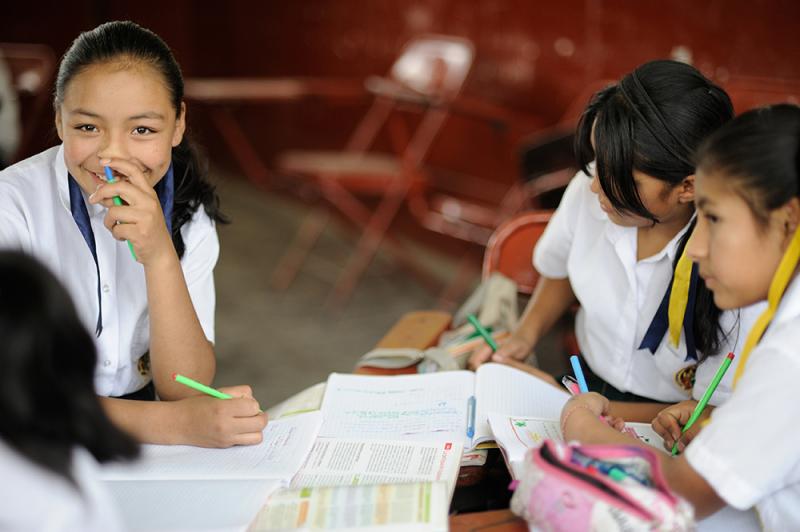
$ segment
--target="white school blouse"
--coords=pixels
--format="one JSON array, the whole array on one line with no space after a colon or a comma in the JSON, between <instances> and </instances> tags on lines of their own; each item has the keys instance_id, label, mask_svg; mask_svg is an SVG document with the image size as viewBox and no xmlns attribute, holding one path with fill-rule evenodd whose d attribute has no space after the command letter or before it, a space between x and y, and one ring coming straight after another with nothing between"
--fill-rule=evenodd
<instances>
[{"instance_id":1,"label":"white school blouse","mask_svg":"<svg viewBox=\"0 0 800 532\"><path fill-rule=\"evenodd\" d=\"M687 461L714 489L726 503L740 509L756 507L765 530L800 530L800 429L796 410L800 400L800 281L795 279L788 288L773 320L761 341L754 349L746 365L743 375L729 400L712 413L711 421L689 445L686 451Z\"/></svg>"},{"instance_id":2,"label":"white school blouse","mask_svg":"<svg viewBox=\"0 0 800 532\"><path fill-rule=\"evenodd\" d=\"M20 532L113 532L123 530L115 503L98 477L99 466L89 452L82 448L77 448L73 451L72 472L76 485L71 484L63 477L35 464L0 440L0 468L2 480L0 484L0 530Z\"/></svg>"},{"instance_id":3,"label":"white school blouse","mask_svg":"<svg viewBox=\"0 0 800 532\"><path fill-rule=\"evenodd\" d=\"M691 398L700 399L728 351L739 353L749 327L764 307L762 303L739 311L722 313L723 329L729 333L718 354L714 354L697 367L694 389L691 385L691 370L696 361L686 361L686 346L683 331L678 347L672 346L666 335L653 355L648 349L638 349L671 280L678 244L688 225L677 234L661 251L637 262L637 228L615 225L600 207L597 197L590 189L590 178L581 171L570 182L556 211L534 249L533 265L542 276L554 279L568 278L580 305L575 324L576 337L584 359L594 373L619 390L666 402L675 402ZM736 359L710 401L712 405L720 404L729 396Z\"/></svg>"},{"instance_id":4,"label":"white school blouse","mask_svg":"<svg viewBox=\"0 0 800 532\"><path fill-rule=\"evenodd\" d=\"M0 171L0 248L16 248L34 256L46 265L65 285L75 304L83 322L95 338L98 351L98 363L95 374L96 393L105 396L119 396L141 389L152 378L141 357L149 350L150 336L146 286L143 266L132 258L126 242L116 241L102 223L107 209L100 205L86 204L95 238L100 278L103 329L99 337L94 334L98 316L98 279L94 258L71 213L67 171L62 146L57 146ZM219 244L214 223L205 213L202 206L180 230L186 246L181 265L192 302L206 337L213 342L215 299L213 272L219 253Z\"/></svg>"}]
</instances>

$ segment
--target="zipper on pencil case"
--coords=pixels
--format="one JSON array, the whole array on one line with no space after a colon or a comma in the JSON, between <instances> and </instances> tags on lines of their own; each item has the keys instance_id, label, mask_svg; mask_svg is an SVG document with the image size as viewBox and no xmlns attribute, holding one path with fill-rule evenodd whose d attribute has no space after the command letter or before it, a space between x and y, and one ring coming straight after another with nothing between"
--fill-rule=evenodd
<instances>
[{"instance_id":1,"label":"zipper on pencil case","mask_svg":"<svg viewBox=\"0 0 800 532\"><path fill-rule=\"evenodd\" d=\"M629 510L637 514L641 518L651 521L655 519L655 515L636 501L617 490L615 485L611 485L616 481L601 479L582 470L577 467L572 467L559 461L552 453L547 444L541 446L539 454L544 462L565 474L572 477L575 477L587 483L589 487L601 492L623 504Z\"/></svg>"}]
</instances>

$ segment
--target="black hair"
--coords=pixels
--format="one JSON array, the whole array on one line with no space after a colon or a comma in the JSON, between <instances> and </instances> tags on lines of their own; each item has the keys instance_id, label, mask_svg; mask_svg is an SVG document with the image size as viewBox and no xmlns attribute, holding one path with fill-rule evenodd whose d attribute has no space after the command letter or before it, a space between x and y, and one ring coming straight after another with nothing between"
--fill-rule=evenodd
<instances>
[{"instance_id":1,"label":"black hair","mask_svg":"<svg viewBox=\"0 0 800 532\"><path fill-rule=\"evenodd\" d=\"M726 92L706 78L693 66L670 60L656 60L641 65L619 82L596 93L580 118L575 137L575 150L579 167L589 175L588 164L595 160L595 171L604 194L617 211L641 216L655 224L660 221L643 204L632 173L635 169L674 187L695 172L695 150L705 138L733 117L733 106ZM728 332L722 331L719 320L721 312L701 277L697 279L693 332L699 361L718 351ZM693 229L693 224L679 240L674 267L680 257ZM591 142L594 127L594 148Z\"/></svg>"},{"instance_id":2,"label":"black hair","mask_svg":"<svg viewBox=\"0 0 800 532\"><path fill-rule=\"evenodd\" d=\"M180 114L184 91L184 83L180 68L171 51L164 41L153 32L129 21L113 21L101 25L78 36L62 58L55 84L54 104L57 108L63 101L66 88L73 78L92 65L122 61L142 62L152 67L163 76L176 116ZM219 210L219 200L214 187L208 180L208 163L186 131L179 145L173 148L172 157L175 182L174 207L172 217L172 240L180 258L186 249L179 230L202 205L209 217L220 223L227 223L227 219Z\"/></svg>"},{"instance_id":3,"label":"black hair","mask_svg":"<svg viewBox=\"0 0 800 532\"><path fill-rule=\"evenodd\" d=\"M800 193L800 107L790 104L778 104L745 112L709 137L698 150L698 168L704 173L724 173L726 183L730 184L748 205L756 218L763 224L767 223L769 212L780 207Z\"/></svg>"},{"instance_id":4,"label":"black hair","mask_svg":"<svg viewBox=\"0 0 800 532\"><path fill-rule=\"evenodd\" d=\"M617 211L637 215L658 223L657 219L642 203L633 176L634 169L673 186L677 185L694 172L694 152L700 141L733 117L733 106L725 91L711 82L692 66L671 60L657 60L643 64L620 81L596 93L580 118L575 138L575 150L580 168L589 175L588 164L595 160L597 177L605 195ZM592 145L592 131L594 127L594 149Z\"/></svg>"},{"instance_id":5,"label":"black hair","mask_svg":"<svg viewBox=\"0 0 800 532\"><path fill-rule=\"evenodd\" d=\"M76 310L66 290L48 270L33 258L18 252L0 251L0 374L0 437L15 450L33 462L74 482L70 465L73 449L77 446L85 447L99 462L136 457L139 445L128 435L113 425L104 412L94 388L94 374L97 356L92 337L80 321Z\"/></svg>"}]
</instances>

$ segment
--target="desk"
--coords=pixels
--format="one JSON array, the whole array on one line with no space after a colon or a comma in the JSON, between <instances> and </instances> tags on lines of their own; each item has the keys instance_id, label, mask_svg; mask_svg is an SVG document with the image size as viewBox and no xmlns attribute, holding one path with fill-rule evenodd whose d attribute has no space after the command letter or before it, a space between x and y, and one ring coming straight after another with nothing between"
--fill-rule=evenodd
<instances>
[{"instance_id":1,"label":"desk","mask_svg":"<svg viewBox=\"0 0 800 532\"><path fill-rule=\"evenodd\" d=\"M451 316L443 312L421 311L408 313L401 317L375 346L382 348L408 347L422 349L433 346L444 331L450 326ZM506 500L506 477L497 474L505 472L505 463L497 450L491 451L485 467L462 467L457 482L453 505L461 504L469 508L470 502L488 490L497 492L498 497L493 503L503 504ZM508 509L495 510L456 514L450 517L449 525L451 532L481 531L486 532L525 532L528 528L524 520L516 516ZM393 370L363 367L359 368L357 373L386 375L393 374L416 373L416 368L412 367Z\"/></svg>"},{"instance_id":2,"label":"desk","mask_svg":"<svg viewBox=\"0 0 800 532\"><path fill-rule=\"evenodd\" d=\"M248 179L258 186L268 188L274 185L275 176L270 172L250 140L232 114L232 107L251 104L260 105L270 103L295 102L312 98L353 100L357 101L365 98L366 93L360 81L343 79L289 78L187 78L184 85L184 96L187 101L200 103L208 106L211 119L219 131L224 142Z\"/></svg>"}]
</instances>

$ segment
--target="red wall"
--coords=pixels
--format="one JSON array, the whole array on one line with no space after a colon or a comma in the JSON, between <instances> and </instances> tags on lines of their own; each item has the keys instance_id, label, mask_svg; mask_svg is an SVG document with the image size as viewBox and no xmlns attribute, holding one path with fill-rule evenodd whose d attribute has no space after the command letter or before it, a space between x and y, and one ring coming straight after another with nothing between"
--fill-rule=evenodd
<instances>
[{"instance_id":1,"label":"red wall","mask_svg":"<svg viewBox=\"0 0 800 532\"><path fill-rule=\"evenodd\" d=\"M309 0L205 2L140 0L135 2L74 0L69 2L15 2L5 7L0 26L0 41L49 43L59 56L78 33L109 19L130 18L158 32L173 48L187 76L313 76L358 77L387 71L401 44L414 35L431 31L466 36L474 41L478 54L465 93L511 109L516 119L508 135L463 119L452 121L433 155L438 164L506 181L515 175L515 138L535 124L555 121L584 85L597 78L616 78L645 60L670 56L676 47L684 47L701 71L724 83L731 76L764 76L800 79L800 3L792 0L675 0L671 1L565 0L554 2L523 0ZM242 122L265 157L286 146L339 146L364 108L360 104L332 111L314 102L297 105L271 105L249 110ZM224 152L215 146L218 138L199 112L193 122L214 155L224 161Z\"/></svg>"}]
</instances>

